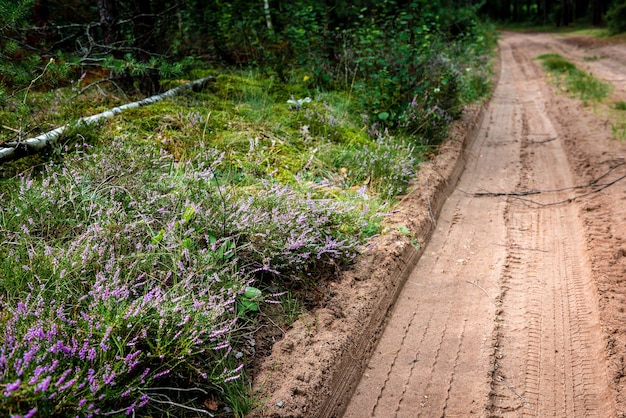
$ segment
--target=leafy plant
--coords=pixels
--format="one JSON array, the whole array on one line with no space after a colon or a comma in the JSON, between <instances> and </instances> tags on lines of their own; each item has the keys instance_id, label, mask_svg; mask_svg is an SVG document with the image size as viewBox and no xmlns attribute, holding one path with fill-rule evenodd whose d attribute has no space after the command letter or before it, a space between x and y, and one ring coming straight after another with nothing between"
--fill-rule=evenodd
<instances>
[{"instance_id":1,"label":"leafy plant","mask_svg":"<svg viewBox=\"0 0 626 418\"><path fill-rule=\"evenodd\" d=\"M259 302L263 295L260 289L250 286L246 286L244 292L239 296L238 305L237 303L239 315L244 315L249 312L259 312Z\"/></svg>"}]
</instances>

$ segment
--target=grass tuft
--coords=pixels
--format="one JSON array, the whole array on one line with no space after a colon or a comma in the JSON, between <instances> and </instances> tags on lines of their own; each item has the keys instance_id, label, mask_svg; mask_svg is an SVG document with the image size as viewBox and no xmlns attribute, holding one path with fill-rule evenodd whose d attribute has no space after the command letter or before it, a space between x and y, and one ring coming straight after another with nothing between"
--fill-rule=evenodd
<instances>
[{"instance_id":1,"label":"grass tuft","mask_svg":"<svg viewBox=\"0 0 626 418\"><path fill-rule=\"evenodd\" d=\"M566 60L558 54L545 54L536 58L541 60L544 67L553 78L554 82L565 91L582 100L586 103L590 101L595 102L599 102L603 100L608 96L612 89L612 85L601 81L597 79L591 74L578 69L576 65Z\"/></svg>"}]
</instances>

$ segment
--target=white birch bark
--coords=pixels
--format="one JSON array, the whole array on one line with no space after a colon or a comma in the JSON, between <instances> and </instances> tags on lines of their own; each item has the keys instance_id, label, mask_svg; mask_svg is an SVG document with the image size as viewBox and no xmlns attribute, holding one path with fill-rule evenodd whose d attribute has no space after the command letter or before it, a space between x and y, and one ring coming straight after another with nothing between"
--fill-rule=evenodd
<instances>
[{"instance_id":1,"label":"white birch bark","mask_svg":"<svg viewBox=\"0 0 626 418\"><path fill-rule=\"evenodd\" d=\"M264 0L264 8L266 23L268 29L271 33L273 30L270 11L270 9L269 0Z\"/></svg>"},{"instance_id":2,"label":"white birch bark","mask_svg":"<svg viewBox=\"0 0 626 418\"><path fill-rule=\"evenodd\" d=\"M67 129L69 125L64 125L35 137L19 141L11 141L0 144L0 163L6 161L13 160L19 158L24 154L31 154L40 151L50 144L51 144ZM77 124L91 125L103 119L109 118L128 109L135 108L151 104L164 99L174 96L187 89L201 88L205 84L211 81L215 81L215 77L212 76L190 82L169 90L161 94L156 95L134 102L129 103L116 107L95 115L80 118ZM25 151L24 153L16 152L21 149Z\"/></svg>"}]
</instances>

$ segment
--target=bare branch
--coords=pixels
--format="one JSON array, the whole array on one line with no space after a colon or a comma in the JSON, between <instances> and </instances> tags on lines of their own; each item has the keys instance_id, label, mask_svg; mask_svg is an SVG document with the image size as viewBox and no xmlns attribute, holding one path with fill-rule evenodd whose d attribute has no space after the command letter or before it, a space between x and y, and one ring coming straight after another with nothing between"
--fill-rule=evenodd
<instances>
[{"instance_id":1,"label":"bare branch","mask_svg":"<svg viewBox=\"0 0 626 418\"><path fill-rule=\"evenodd\" d=\"M626 178L626 174L605 183L598 183L605 178L616 169L626 164L626 162L621 162L612 167L605 173L589 182L588 184L569 187L551 190L529 190L517 192L479 192L471 193L458 189L463 193L477 197L509 197L516 198L530 204L540 207L546 207L569 203L582 198L601 191ZM528 199L523 199L525 196L541 194L558 193L566 191L580 190L589 189L589 191L560 201L549 203L543 203Z\"/></svg>"}]
</instances>

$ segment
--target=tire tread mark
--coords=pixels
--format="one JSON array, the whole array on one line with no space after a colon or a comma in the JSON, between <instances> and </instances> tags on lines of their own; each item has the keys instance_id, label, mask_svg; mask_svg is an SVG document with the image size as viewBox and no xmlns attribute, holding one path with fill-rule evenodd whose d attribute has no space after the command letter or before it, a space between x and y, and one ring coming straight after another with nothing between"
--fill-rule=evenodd
<instances>
[{"instance_id":1,"label":"tire tread mark","mask_svg":"<svg viewBox=\"0 0 626 418\"><path fill-rule=\"evenodd\" d=\"M417 347L413 361L413 363L404 385L402 393L395 412L396 416L401 408L404 399L409 383L412 377L417 363L418 363L421 350L422 344L430 328L431 322L433 318L434 314L431 310L430 315L423 332L417 345Z\"/></svg>"},{"instance_id":2,"label":"tire tread mark","mask_svg":"<svg viewBox=\"0 0 626 418\"><path fill-rule=\"evenodd\" d=\"M461 331L458 338L458 344L450 378L447 389L446 397L444 403L441 414L441 418L445 418L452 387L454 383L455 377L455 372L458 367L460 355L466 328L467 324L467 318L464 318L463 325Z\"/></svg>"}]
</instances>

